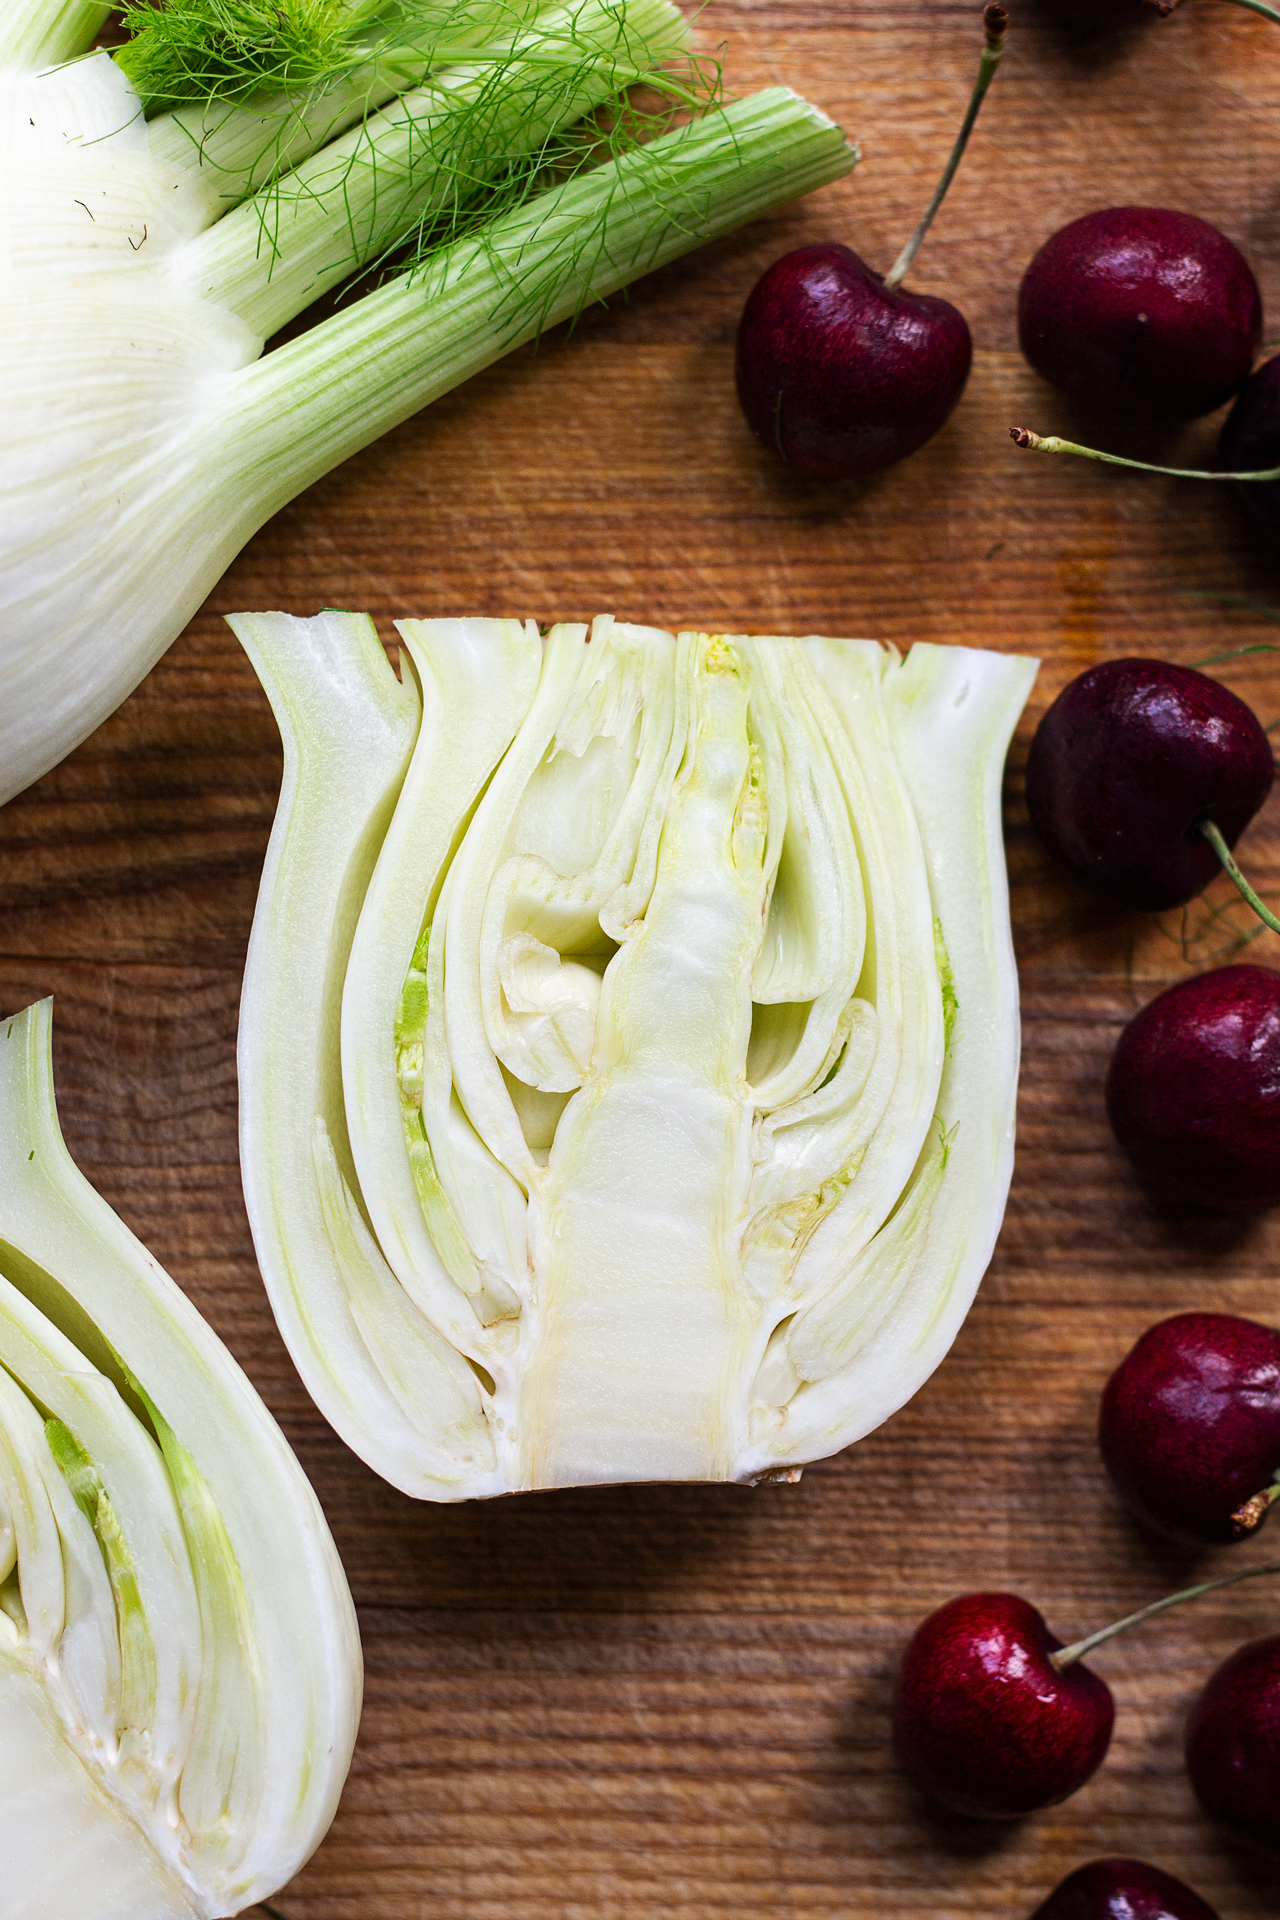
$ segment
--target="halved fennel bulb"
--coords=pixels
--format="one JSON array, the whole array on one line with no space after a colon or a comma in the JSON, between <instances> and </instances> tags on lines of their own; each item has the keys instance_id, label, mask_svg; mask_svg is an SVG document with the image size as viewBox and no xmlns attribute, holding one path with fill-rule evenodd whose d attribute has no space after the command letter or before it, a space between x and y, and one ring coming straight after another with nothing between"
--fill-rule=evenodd
<instances>
[{"instance_id":1,"label":"halved fennel bulb","mask_svg":"<svg viewBox=\"0 0 1280 1920\"><path fill-rule=\"evenodd\" d=\"M241 1015L242 1170L260 1262L281 1328L315 1400L355 1451L404 1491L441 1500L584 1482L783 1478L871 1430L918 1388L949 1347L990 1257L1010 1179L1019 1033L1000 823L1002 761L1036 663L979 651L917 644L905 660L872 642L667 633L599 618L591 629L486 619L404 621L401 682L364 616L329 612L309 621L272 613L232 618L274 706L285 741L285 778L253 930Z\"/></svg>"},{"instance_id":2,"label":"halved fennel bulb","mask_svg":"<svg viewBox=\"0 0 1280 1920\"><path fill-rule=\"evenodd\" d=\"M239 1913L282 1886L310 1855L330 1823L349 1764L361 1699L361 1658L350 1593L320 1508L288 1445L246 1378L199 1314L72 1163L62 1137L53 1096L49 1000L0 1023L0 1909L7 1920L200 1920Z\"/></svg>"}]
</instances>

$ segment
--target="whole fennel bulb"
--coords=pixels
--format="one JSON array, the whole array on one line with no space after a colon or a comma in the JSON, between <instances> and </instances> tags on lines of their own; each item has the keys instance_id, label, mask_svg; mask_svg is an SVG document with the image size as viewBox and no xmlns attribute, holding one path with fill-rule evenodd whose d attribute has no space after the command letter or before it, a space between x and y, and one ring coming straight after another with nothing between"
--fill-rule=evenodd
<instances>
[{"instance_id":1,"label":"whole fennel bulb","mask_svg":"<svg viewBox=\"0 0 1280 1920\"><path fill-rule=\"evenodd\" d=\"M344 458L547 325L709 238L846 172L856 158L835 126L783 88L747 98L514 205L435 255L427 269L400 275L263 359L263 340L361 263L378 259L420 221L450 207L688 45L688 28L668 0L455 1L463 45L427 76L399 70L391 103L370 114L366 104L393 91L384 77L321 97L294 115L220 104L206 123L192 107L148 122L120 67L103 52L78 61L107 10L86 0L6 0L0 22L0 616L0 803L46 771L118 706L178 634L245 541L277 509Z\"/></svg>"},{"instance_id":2,"label":"whole fennel bulb","mask_svg":"<svg viewBox=\"0 0 1280 1920\"><path fill-rule=\"evenodd\" d=\"M318 1502L279 1430L221 1341L71 1162L58 1125L50 1064L51 1001L0 1022L0 1903L6 1920L201 1920L239 1913L285 1884L327 1831L348 1769L360 1707L362 1659L350 1593Z\"/></svg>"},{"instance_id":3,"label":"whole fennel bulb","mask_svg":"<svg viewBox=\"0 0 1280 1920\"><path fill-rule=\"evenodd\" d=\"M285 741L286 772L251 941L241 1014L242 1170L259 1259L283 1334L317 1403L352 1447L406 1492L441 1500L592 1481L783 1478L867 1432L911 1395L948 1350L991 1253L1010 1178L1019 1032L999 815L1003 755L1035 674L1033 661L922 644L903 659L871 642L671 634L601 619L588 629L485 619L402 621L404 680L395 679L367 619L331 612L308 622L270 613L232 619L274 705Z\"/></svg>"}]
</instances>

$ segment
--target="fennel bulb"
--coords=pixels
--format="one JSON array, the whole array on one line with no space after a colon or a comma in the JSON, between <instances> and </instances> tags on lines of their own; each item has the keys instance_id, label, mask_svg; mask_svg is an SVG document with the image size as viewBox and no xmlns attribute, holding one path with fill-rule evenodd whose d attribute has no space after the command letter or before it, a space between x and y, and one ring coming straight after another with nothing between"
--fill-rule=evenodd
<instances>
[{"instance_id":1,"label":"fennel bulb","mask_svg":"<svg viewBox=\"0 0 1280 1920\"><path fill-rule=\"evenodd\" d=\"M250 945L241 1012L241 1161L259 1260L282 1332L315 1400L350 1446L405 1492L440 1500L595 1481L785 1477L868 1432L916 1390L951 1345L994 1246L1011 1172L1019 1030L999 814L1002 761L1036 663L920 643L904 659L872 642L670 634L600 618L591 629L486 619L404 621L401 682L364 616L331 612L312 620L244 613L231 620L269 695L285 741L285 776Z\"/></svg>"},{"instance_id":2,"label":"fennel bulb","mask_svg":"<svg viewBox=\"0 0 1280 1920\"><path fill-rule=\"evenodd\" d=\"M221 1341L71 1162L58 1125L51 1070L51 1001L0 1022L0 1907L7 1920L199 1920L236 1913L273 1893L306 1861L329 1825L349 1766L362 1693L360 1647L348 1586L318 1503L280 1431Z\"/></svg>"},{"instance_id":3,"label":"fennel bulb","mask_svg":"<svg viewBox=\"0 0 1280 1920\"><path fill-rule=\"evenodd\" d=\"M105 9L86 0L8 0L0 15L0 287L0 802L49 769L119 704L172 641L252 532L313 480L442 393L549 325L707 239L848 171L855 157L834 125L782 88L740 101L541 192L535 161L588 112L687 47L688 29L668 0L562 0L558 6L459 0L462 42L424 76L421 50L388 78L385 64L299 104L212 102L146 121L122 68L103 53L60 66L89 43ZM262 359L263 340L358 265L380 259L423 220L449 223L498 177L523 179L530 192L435 255Z\"/></svg>"}]
</instances>

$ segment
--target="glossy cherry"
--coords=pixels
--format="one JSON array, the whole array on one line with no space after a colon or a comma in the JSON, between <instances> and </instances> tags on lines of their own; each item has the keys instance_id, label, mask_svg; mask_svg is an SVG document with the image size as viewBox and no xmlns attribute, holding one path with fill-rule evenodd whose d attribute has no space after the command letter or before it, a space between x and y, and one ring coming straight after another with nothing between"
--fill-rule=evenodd
<instances>
[{"instance_id":1,"label":"glossy cherry","mask_svg":"<svg viewBox=\"0 0 1280 1920\"><path fill-rule=\"evenodd\" d=\"M1266 1516L1277 1489L1276 1476L1280 1468L1280 1332L1239 1316L1187 1311L1149 1327L1113 1373L1103 1393L1099 1418L1099 1443L1105 1465L1123 1499L1137 1517L1167 1537L1193 1545L1227 1544L1248 1537Z\"/></svg>"},{"instance_id":2,"label":"glossy cherry","mask_svg":"<svg viewBox=\"0 0 1280 1920\"><path fill-rule=\"evenodd\" d=\"M1186 1759L1193 1787L1204 1811L1234 1837L1271 1855L1280 1855L1280 1635L1248 1642L1225 1661L1207 1682L1190 1716L1186 1739Z\"/></svg>"},{"instance_id":3,"label":"glossy cherry","mask_svg":"<svg viewBox=\"0 0 1280 1920\"><path fill-rule=\"evenodd\" d=\"M961 312L941 298L885 287L884 279L848 247L835 243L805 247L781 257L764 275L749 296L738 333L736 367L737 394L746 417L757 437L799 472L826 479L872 474L905 458L934 436L950 415L967 381L972 355L970 331Z\"/></svg>"},{"instance_id":4,"label":"glossy cherry","mask_svg":"<svg viewBox=\"0 0 1280 1920\"><path fill-rule=\"evenodd\" d=\"M1182 981L1150 1002L1126 1027L1117 1045L1106 1081L1107 1110L1117 1139L1147 1183L1162 1194L1215 1209L1248 1213L1280 1203L1280 972L1251 965L1231 965Z\"/></svg>"},{"instance_id":5,"label":"glossy cherry","mask_svg":"<svg viewBox=\"0 0 1280 1920\"><path fill-rule=\"evenodd\" d=\"M1094 1773L1108 1750L1115 1707L1107 1684L1078 1662L1059 1672L1051 1658L1062 1646L1035 1607L1012 1593L992 1592L963 1596L942 1606L923 1622L911 1640L899 1676L894 1708L894 1737L902 1763L913 1781L940 1805L962 1814L987 1819L1013 1819L1067 1798Z\"/></svg>"},{"instance_id":6,"label":"glossy cherry","mask_svg":"<svg viewBox=\"0 0 1280 1920\"><path fill-rule=\"evenodd\" d=\"M1124 1858L1104 1858L1085 1865L1064 1879L1035 1911L1030 1920L1219 1920L1215 1910L1182 1881L1145 1862Z\"/></svg>"},{"instance_id":7,"label":"glossy cherry","mask_svg":"<svg viewBox=\"0 0 1280 1920\"><path fill-rule=\"evenodd\" d=\"M893 1710L894 1737L903 1766L917 1786L943 1807L979 1819L1013 1819L1064 1799L1086 1782L1105 1757L1114 1721L1114 1704L1107 1684L1081 1664L1083 1657L1116 1636L1214 1590L1280 1572L1280 1563L1264 1563L1166 1595L1065 1647L1057 1640L1038 1611L1022 1598L1005 1592L983 1592L955 1598L932 1613L913 1634L900 1669Z\"/></svg>"},{"instance_id":8,"label":"glossy cherry","mask_svg":"<svg viewBox=\"0 0 1280 1920\"><path fill-rule=\"evenodd\" d=\"M1083 216L1052 235L1033 258L1022 281L1018 302L1019 340L1028 361L1052 386L1091 406L1170 422L1196 418L1226 402L1247 380L1262 332L1262 299L1252 271L1240 251L1213 226L1193 215L1155 207L1113 207Z\"/></svg>"},{"instance_id":9,"label":"glossy cherry","mask_svg":"<svg viewBox=\"0 0 1280 1920\"><path fill-rule=\"evenodd\" d=\"M846 245L831 243L805 247L784 255L765 272L748 297L736 339L736 386L744 416L761 443L798 471L820 479L865 476L895 464L927 442L949 417L966 383L973 353L968 325L955 306L937 297L910 292L900 284L951 180L999 58L1008 16L1001 5L989 4L984 11L985 49L969 110L942 180L911 241L887 274L876 272Z\"/></svg>"},{"instance_id":10,"label":"glossy cherry","mask_svg":"<svg viewBox=\"0 0 1280 1920\"><path fill-rule=\"evenodd\" d=\"M1033 824L1045 843L1091 891L1118 904L1158 911L1182 904L1204 889L1219 871L1219 856L1202 834L1201 823L1212 820L1230 847L1269 794L1273 776L1272 750L1266 732L1246 704L1206 674L1158 660L1127 658L1094 667L1070 682L1043 716L1033 739L1027 767L1027 800Z\"/></svg>"}]
</instances>

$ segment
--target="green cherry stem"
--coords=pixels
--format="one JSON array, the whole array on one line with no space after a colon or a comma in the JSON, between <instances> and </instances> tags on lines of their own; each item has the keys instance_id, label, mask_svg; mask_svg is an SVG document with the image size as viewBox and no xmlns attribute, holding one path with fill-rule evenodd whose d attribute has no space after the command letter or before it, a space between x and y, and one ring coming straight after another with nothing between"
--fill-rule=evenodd
<instances>
[{"instance_id":1,"label":"green cherry stem","mask_svg":"<svg viewBox=\"0 0 1280 1920\"><path fill-rule=\"evenodd\" d=\"M966 147L983 100L1002 57L1004 38L1009 22L1007 10L996 0L990 0L983 10L984 44L977 76L966 114L948 161L930 202L917 227L883 280L884 288L891 290L897 287L905 277L948 191Z\"/></svg>"},{"instance_id":2,"label":"green cherry stem","mask_svg":"<svg viewBox=\"0 0 1280 1920\"><path fill-rule=\"evenodd\" d=\"M1241 894L1262 921L1273 931L1280 933L1280 920L1265 904L1244 876L1217 825L1209 819L1199 822L1199 830L1213 848L1225 870Z\"/></svg>"},{"instance_id":3,"label":"green cherry stem","mask_svg":"<svg viewBox=\"0 0 1280 1920\"><path fill-rule=\"evenodd\" d=\"M1234 610L1246 612L1273 621L1280 621L1280 606L1256 599L1249 595L1237 593L1211 590L1183 589L1175 591L1175 597L1202 600Z\"/></svg>"},{"instance_id":4,"label":"green cherry stem","mask_svg":"<svg viewBox=\"0 0 1280 1920\"><path fill-rule=\"evenodd\" d=\"M1252 1567L1187 1588L1166 1596L1066 1647L1051 1655L1051 1664L1059 1671L1064 1670L1116 1635L1140 1624L1153 1616L1210 1592L1261 1576L1280 1572L1280 1561Z\"/></svg>"},{"instance_id":5,"label":"green cherry stem","mask_svg":"<svg viewBox=\"0 0 1280 1920\"><path fill-rule=\"evenodd\" d=\"M1265 0L1234 0L1234 3L1242 7L1274 22L1280 23L1280 12L1265 4Z\"/></svg>"},{"instance_id":6,"label":"green cherry stem","mask_svg":"<svg viewBox=\"0 0 1280 1920\"><path fill-rule=\"evenodd\" d=\"M1266 652L1280 652L1280 643L1256 643L1232 649L1198 661L1191 663L1193 670L1201 671L1210 666L1223 663L1243 656Z\"/></svg>"},{"instance_id":7,"label":"green cherry stem","mask_svg":"<svg viewBox=\"0 0 1280 1920\"><path fill-rule=\"evenodd\" d=\"M1153 464L1097 450L1054 436L1042 436L1023 428L1009 428L1010 436L1019 447L1055 454L1069 454L1138 471L1171 477L1216 481L1266 482L1280 480L1280 467L1244 472L1225 472L1210 470L1182 469Z\"/></svg>"}]
</instances>

